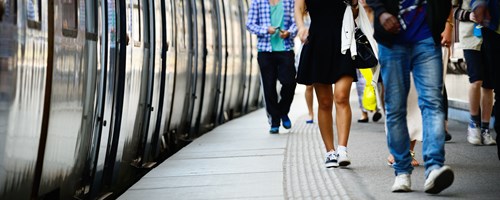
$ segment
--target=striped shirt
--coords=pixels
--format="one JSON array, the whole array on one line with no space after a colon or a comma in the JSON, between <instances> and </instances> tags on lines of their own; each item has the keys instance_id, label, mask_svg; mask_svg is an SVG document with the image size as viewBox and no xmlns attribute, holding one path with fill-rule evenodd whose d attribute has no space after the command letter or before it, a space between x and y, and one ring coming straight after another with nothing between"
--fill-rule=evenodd
<instances>
[{"instance_id":1,"label":"striped shirt","mask_svg":"<svg viewBox=\"0 0 500 200\"><path fill-rule=\"evenodd\" d=\"M259 51L266 52L272 52L271 39L271 34L268 33L268 27L271 26L271 12L269 0L252 0L252 2L248 13L248 17L246 25L247 29L252 33L257 35L258 41L257 47ZM293 50L294 43L293 40L297 33L297 29L294 18L294 0L282 0L284 9L283 24L283 30L290 32L290 36L284 40L285 49L288 51Z\"/></svg>"}]
</instances>

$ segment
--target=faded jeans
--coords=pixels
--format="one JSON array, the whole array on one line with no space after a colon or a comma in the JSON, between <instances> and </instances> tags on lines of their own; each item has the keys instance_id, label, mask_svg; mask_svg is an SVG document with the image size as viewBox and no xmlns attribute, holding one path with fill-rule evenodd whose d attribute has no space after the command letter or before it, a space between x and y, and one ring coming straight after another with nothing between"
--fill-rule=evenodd
<instances>
[{"instance_id":1,"label":"faded jeans","mask_svg":"<svg viewBox=\"0 0 500 200\"><path fill-rule=\"evenodd\" d=\"M410 85L410 71L413 72L414 83L418 94L418 104L421 111L423 122L423 141L422 152L425 165L425 176L427 177L431 170L442 167L445 160L444 142L445 144L444 111L442 94L443 82L443 73L442 54L440 46L436 46L432 37L413 44L395 44L390 48L379 44L379 58L381 66L381 73L384 87L387 131L387 141L390 153L394 156L395 162L393 166L395 170L395 175L404 174L411 174L413 168L411 164L412 159L409 151L410 145L410 141L407 124L412 122L407 122L407 101Z\"/></svg>"}]
</instances>

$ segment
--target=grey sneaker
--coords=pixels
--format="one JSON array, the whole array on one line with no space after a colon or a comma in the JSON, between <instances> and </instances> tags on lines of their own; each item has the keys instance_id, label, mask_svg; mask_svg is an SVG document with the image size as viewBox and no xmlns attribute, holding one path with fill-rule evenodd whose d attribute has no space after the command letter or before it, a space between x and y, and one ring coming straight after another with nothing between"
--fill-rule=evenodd
<instances>
[{"instance_id":1,"label":"grey sneaker","mask_svg":"<svg viewBox=\"0 0 500 200\"><path fill-rule=\"evenodd\" d=\"M485 145L496 145L496 142L491 135L489 131L489 129L484 129L481 134L482 139L482 143Z\"/></svg>"},{"instance_id":2,"label":"grey sneaker","mask_svg":"<svg viewBox=\"0 0 500 200\"><path fill-rule=\"evenodd\" d=\"M410 192L411 190L411 183L410 174L400 174L396 176L395 181L392 187L392 192Z\"/></svg>"},{"instance_id":3,"label":"grey sneaker","mask_svg":"<svg viewBox=\"0 0 500 200\"><path fill-rule=\"evenodd\" d=\"M345 166L347 166L351 164L351 162L348 156L346 151L340 151L337 153L338 161L338 165L342 167Z\"/></svg>"},{"instance_id":4,"label":"grey sneaker","mask_svg":"<svg viewBox=\"0 0 500 200\"><path fill-rule=\"evenodd\" d=\"M437 194L447 188L453 183L454 179L454 174L452 170L449 166L442 166L441 168L432 170L425 181L424 187L424 191L427 193L433 194Z\"/></svg>"},{"instance_id":5,"label":"grey sneaker","mask_svg":"<svg viewBox=\"0 0 500 200\"><path fill-rule=\"evenodd\" d=\"M468 126L467 137L467 141L471 144L476 145L480 145L482 144L481 139L481 129L479 127L475 126L474 127Z\"/></svg>"},{"instance_id":6,"label":"grey sneaker","mask_svg":"<svg viewBox=\"0 0 500 200\"><path fill-rule=\"evenodd\" d=\"M325 166L328 168L334 167L338 167L339 165L337 161L337 157L336 153L332 151L333 152L328 152L326 153L326 157Z\"/></svg>"}]
</instances>

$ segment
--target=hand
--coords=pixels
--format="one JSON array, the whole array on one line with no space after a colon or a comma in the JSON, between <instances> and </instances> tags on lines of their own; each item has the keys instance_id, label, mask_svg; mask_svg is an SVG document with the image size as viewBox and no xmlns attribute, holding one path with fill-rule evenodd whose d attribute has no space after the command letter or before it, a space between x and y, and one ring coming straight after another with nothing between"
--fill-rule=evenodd
<instances>
[{"instance_id":1,"label":"hand","mask_svg":"<svg viewBox=\"0 0 500 200\"><path fill-rule=\"evenodd\" d=\"M448 22L447 21L445 29L441 34L441 42L442 46L448 47L451 43L452 34L453 26Z\"/></svg>"},{"instance_id":2,"label":"hand","mask_svg":"<svg viewBox=\"0 0 500 200\"><path fill-rule=\"evenodd\" d=\"M269 34L274 34L276 31L276 27L269 26L268 29L267 28Z\"/></svg>"},{"instance_id":3,"label":"hand","mask_svg":"<svg viewBox=\"0 0 500 200\"><path fill-rule=\"evenodd\" d=\"M299 39L300 39L302 43L306 43L307 41L307 39L309 32L308 28L304 27L300 27L298 31L298 33Z\"/></svg>"},{"instance_id":4,"label":"hand","mask_svg":"<svg viewBox=\"0 0 500 200\"><path fill-rule=\"evenodd\" d=\"M284 30L285 31L280 31L280 35L279 33L280 37L280 38L285 39L289 37L290 35L290 33L288 31Z\"/></svg>"},{"instance_id":5,"label":"hand","mask_svg":"<svg viewBox=\"0 0 500 200\"><path fill-rule=\"evenodd\" d=\"M477 23L477 20L475 16L476 16L474 12L471 12L469 16L470 20Z\"/></svg>"},{"instance_id":6,"label":"hand","mask_svg":"<svg viewBox=\"0 0 500 200\"><path fill-rule=\"evenodd\" d=\"M475 22L479 23L480 25L483 22L485 14L486 7L485 6L481 6L477 8L476 8L473 13L474 13Z\"/></svg>"},{"instance_id":7,"label":"hand","mask_svg":"<svg viewBox=\"0 0 500 200\"><path fill-rule=\"evenodd\" d=\"M395 16L387 12L385 12L381 14L379 18L380 23L381 23L385 30L391 33L396 34L400 32L401 28L401 26Z\"/></svg>"}]
</instances>

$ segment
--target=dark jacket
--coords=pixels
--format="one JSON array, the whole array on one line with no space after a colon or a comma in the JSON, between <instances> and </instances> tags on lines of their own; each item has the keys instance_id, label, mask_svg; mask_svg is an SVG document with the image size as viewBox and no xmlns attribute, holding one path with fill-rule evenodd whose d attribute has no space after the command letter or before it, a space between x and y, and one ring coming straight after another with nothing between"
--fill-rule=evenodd
<instances>
[{"instance_id":1,"label":"dark jacket","mask_svg":"<svg viewBox=\"0 0 500 200\"><path fill-rule=\"evenodd\" d=\"M387 32L383 27L380 22L379 18L382 13L387 12L397 17L399 10L399 0L366 0L366 3L373 9L374 13L374 37L377 41L385 46L392 46L395 38L395 34ZM426 20L432 33L434 40L436 44L440 44L441 38L441 34L444 30L446 21L449 15L451 8L451 0L427 0L427 12Z\"/></svg>"}]
</instances>

